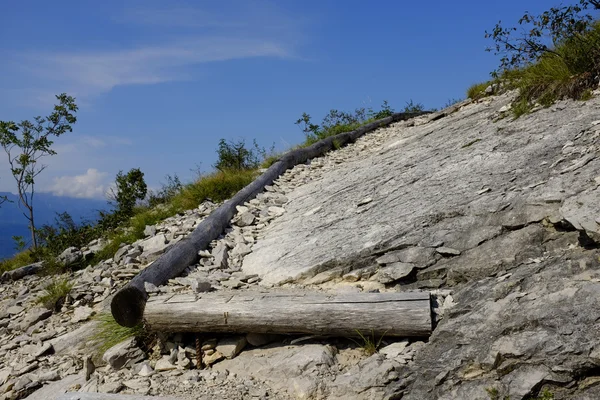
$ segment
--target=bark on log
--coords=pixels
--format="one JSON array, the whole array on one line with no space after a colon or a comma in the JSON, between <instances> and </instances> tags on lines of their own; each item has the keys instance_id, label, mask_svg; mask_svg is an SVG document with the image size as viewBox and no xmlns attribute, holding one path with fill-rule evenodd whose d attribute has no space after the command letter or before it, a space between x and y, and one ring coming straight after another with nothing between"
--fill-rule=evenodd
<instances>
[{"instance_id":1,"label":"bark on log","mask_svg":"<svg viewBox=\"0 0 600 400\"><path fill-rule=\"evenodd\" d=\"M334 295L320 292L309 293L263 292L218 292L200 295L186 294L153 297L147 302L144 313L144 320L149 329L162 332L196 332L265 333L291 334L298 333L341 336L357 336L359 332L364 335L414 337L427 337L431 334L432 326L430 296L429 292L383 293L359 293Z\"/></svg>"},{"instance_id":2,"label":"bark on log","mask_svg":"<svg viewBox=\"0 0 600 400\"><path fill-rule=\"evenodd\" d=\"M320 156L331 150L336 146L342 146L355 141L366 133L398 121L404 120L428 113L429 112L418 112L416 113L396 113L391 116L372 122L353 131L340 134L324 139L308 147L299 149L286 153L260 176L217 209L196 227L194 231L186 238L177 243L152 264L135 277L123 288L116 293L111 302L111 312L116 321L121 325L131 328L141 322L146 301L148 296L143 283L148 282L158 286L179 275L188 267L199 260L198 251L207 248L210 242L219 236L229 224L236 212L236 207L253 198L288 169L305 162L310 159Z\"/></svg>"},{"instance_id":3,"label":"bark on log","mask_svg":"<svg viewBox=\"0 0 600 400\"><path fill-rule=\"evenodd\" d=\"M0 277L0 282L4 282L13 281L17 280L29 275L33 275L39 273L43 268L43 262L39 262L29 265L25 266L9 271L5 271Z\"/></svg>"}]
</instances>

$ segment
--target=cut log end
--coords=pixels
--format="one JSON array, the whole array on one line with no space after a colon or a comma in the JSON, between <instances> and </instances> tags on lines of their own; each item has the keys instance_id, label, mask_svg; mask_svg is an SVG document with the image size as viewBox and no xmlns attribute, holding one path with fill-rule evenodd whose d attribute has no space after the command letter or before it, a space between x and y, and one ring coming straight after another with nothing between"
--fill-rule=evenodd
<instances>
[{"instance_id":1,"label":"cut log end","mask_svg":"<svg viewBox=\"0 0 600 400\"><path fill-rule=\"evenodd\" d=\"M147 299L147 295L137 288L129 286L124 288L116 293L111 302L111 312L116 322L121 325L127 327L133 327L142 322L143 315Z\"/></svg>"}]
</instances>

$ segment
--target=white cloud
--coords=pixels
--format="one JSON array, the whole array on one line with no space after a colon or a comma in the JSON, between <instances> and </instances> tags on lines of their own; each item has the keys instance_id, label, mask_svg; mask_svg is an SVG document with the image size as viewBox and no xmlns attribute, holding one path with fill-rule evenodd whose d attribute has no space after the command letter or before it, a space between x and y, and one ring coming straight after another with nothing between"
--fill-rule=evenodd
<instances>
[{"instance_id":1,"label":"white cloud","mask_svg":"<svg viewBox=\"0 0 600 400\"><path fill-rule=\"evenodd\" d=\"M99 170L92 168L87 170L85 174L73 176L63 176L54 178L54 183L44 191L50 192L58 196L64 196L80 198L103 198L109 186L109 184L105 181L109 173L97 171Z\"/></svg>"},{"instance_id":2,"label":"white cloud","mask_svg":"<svg viewBox=\"0 0 600 400\"><path fill-rule=\"evenodd\" d=\"M143 47L124 50L75 53L44 53L28 54L23 57L23 61L38 78L59 83L69 88L68 92L78 97L87 97L107 92L118 86L151 84L190 79L189 67L205 63L255 57L286 57L290 54L284 45L274 40L268 40L245 38L208 37L182 40L164 45Z\"/></svg>"}]
</instances>

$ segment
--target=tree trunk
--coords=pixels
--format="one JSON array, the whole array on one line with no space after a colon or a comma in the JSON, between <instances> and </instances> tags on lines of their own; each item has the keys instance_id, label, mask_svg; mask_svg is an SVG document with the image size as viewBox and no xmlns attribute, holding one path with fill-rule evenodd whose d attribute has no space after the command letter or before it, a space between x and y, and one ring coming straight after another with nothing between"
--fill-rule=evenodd
<instances>
[{"instance_id":1,"label":"tree trunk","mask_svg":"<svg viewBox=\"0 0 600 400\"><path fill-rule=\"evenodd\" d=\"M37 241L35 227L34 221L33 208L30 208L30 227L32 239L32 246L34 250L37 250Z\"/></svg>"},{"instance_id":2,"label":"tree trunk","mask_svg":"<svg viewBox=\"0 0 600 400\"><path fill-rule=\"evenodd\" d=\"M117 322L123 326L132 327L141 322L147 296L144 283L148 282L160 286L170 279L178 276L188 267L195 264L199 260L198 251L207 248L210 242L219 236L229 224L236 212L236 207L253 198L288 169L315 157L323 155L337 146L341 147L356 140L360 137L369 132L397 121L405 120L430 112L416 112L414 113L396 113L391 116L372 122L353 131L340 134L326 138L308 147L294 150L285 154L264 173L226 202L200 223L190 235L177 243L152 264L131 280L130 283L116 293L111 302L111 312Z\"/></svg>"},{"instance_id":3,"label":"tree trunk","mask_svg":"<svg viewBox=\"0 0 600 400\"><path fill-rule=\"evenodd\" d=\"M372 336L428 337L432 330L430 296L429 292L332 294L320 292L303 292L283 291L267 292L219 292L200 295L168 295L149 298L144 311L144 319L148 327L152 330L163 332L216 332L245 333L312 334L342 336Z\"/></svg>"}]
</instances>

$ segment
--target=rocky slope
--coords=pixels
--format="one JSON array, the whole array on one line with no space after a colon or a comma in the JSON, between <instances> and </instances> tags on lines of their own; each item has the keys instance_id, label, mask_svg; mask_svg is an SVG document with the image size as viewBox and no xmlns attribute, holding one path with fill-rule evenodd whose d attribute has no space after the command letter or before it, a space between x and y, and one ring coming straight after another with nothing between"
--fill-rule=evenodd
<instances>
[{"instance_id":1,"label":"rocky slope","mask_svg":"<svg viewBox=\"0 0 600 400\"><path fill-rule=\"evenodd\" d=\"M508 110L511 93L463 105L445 113L421 117L381 129L344 148L287 171L271 188L239 209L227 233L200 252L202 259L182 276L161 287L146 287L150 293L200 293L210 290L271 290L382 291L427 290L433 294L435 329L428 341L384 340L378 353L368 356L356 343L345 338L293 337L250 334L245 336L211 335L161 335L151 344L126 340L97 358L90 344L99 325L93 316L106 310L110 296L132 276L193 229L216 206L209 203L146 230L147 238L121 249L113 258L67 277L75 286L58 312L47 311L34 302L52 278L33 276L0 287L0 395L6 398L53 398L67 390L178 396L182 398L231 399L384 399L528 399L548 389L556 399L594 399L600 397L600 338L598 334L600 279L600 162L597 157L600 133L600 97L584 102L565 101L513 121ZM71 249L68 254L83 255L88 249ZM209 368L195 369L199 357Z\"/></svg>"}]
</instances>

